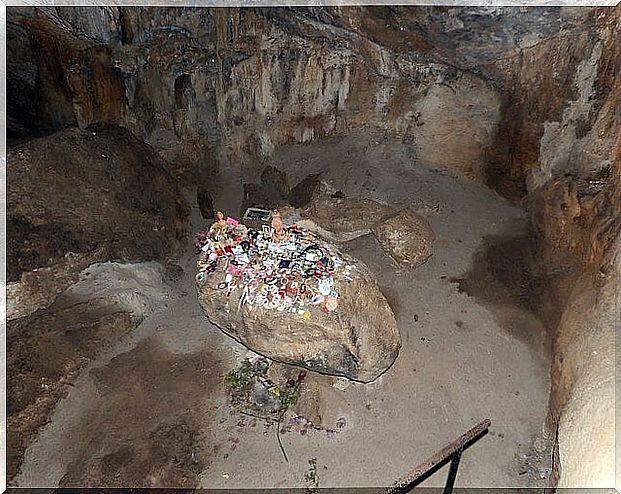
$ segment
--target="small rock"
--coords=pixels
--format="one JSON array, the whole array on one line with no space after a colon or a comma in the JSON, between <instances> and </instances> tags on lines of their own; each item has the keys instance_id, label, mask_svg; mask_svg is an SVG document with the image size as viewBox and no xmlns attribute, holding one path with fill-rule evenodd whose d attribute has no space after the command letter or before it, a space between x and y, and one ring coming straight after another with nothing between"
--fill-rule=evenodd
<instances>
[{"instance_id":1,"label":"small rock","mask_svg":"<svg viewBox=\"0 0 621 494\"><path fill-rule=\"evenodd\" d=\"M342 378L337 378L336 382L332 385L333 387L342 391L346 390L351 384L351 383L348 379Z\"/></svg>"},{"instance_id":2,"label":"small rock","mask_svg":"<svg viewBox=\"0 0 621 494\"><path fill-rule=\"evenodd\" d=\"M425 263L432 254L432 244L435 239L435 235L426 219L410 210L405 209L387 219L380 221L371 227L371 230L384 250L388 254L399 263L415 268Z\"/></svg>"}]
</instances>

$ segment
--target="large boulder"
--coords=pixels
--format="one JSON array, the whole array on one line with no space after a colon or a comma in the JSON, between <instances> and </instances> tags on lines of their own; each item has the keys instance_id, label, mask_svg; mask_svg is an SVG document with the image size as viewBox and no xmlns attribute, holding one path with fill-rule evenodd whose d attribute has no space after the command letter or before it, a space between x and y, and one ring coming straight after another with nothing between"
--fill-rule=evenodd
<instances>
[{"instance_id":1,"label":"large boulder","mask_svg":"<svg viewBox=\"0 0 621 494\"><path fill-rule=\"evenodd\" d=\"M363 263L341 253L331 246L331 251L341 257L345 266L351 266L346 275L334 275L333 288L338 293L337 308L319 304L308 303L304 310L286 309L281 306L259 305L247 302L241 284L230 288L231 277L220 266L222 258L218 260L218 268L209 274L201 273L196 277L199 302L209 320L225 332L252 350L276 361L301 366L321 373L343 376L353 380L371 382L390 367L397 357L401 344L396 322L392 310L366 267Z\"/></svg>"},{"instance_id":2,"label":"large boulder","mask_svg":"<svg viewBox=\"0 0 621 494\"><path fill-rule=\"evenodd\" d=\"M48 136L35 139L14 148L8 154L7 180L10 185L7 189L7 279L11 282L19 281L22 273L38 268L49 267L65 259L67 254L89 254L102 249L100 260L118 259L133 261L164 259L174 251L185 234L185 226L190 209L176 182L167 169L167 165L152 148L121 127L101 124L87 129L67 128Z\"/></svg>"},{"instance_id":3,"label":"large boulder","mask_svg":"<svg viewBox=\"0 0 621 494\"><path fill-rule=\"evenodd\" d=\"M286 172L269 165L262 170L259 184L253 183L244 183L243 188L243 198L240 213L243 214L248 207L256 207L268 209L273 209L282 207L290 203L291 199L290 197L291 193Z\"/></svg>"},{"instance_id":4,"label":"large boulder","mask_svg":"<svg viewBox=\"0 0 621 494\"><path fill-rule=\"evenodd\" d=\"M328 194L324 192L316 195L307 206L299 211L304 220L298 224L318 232L325 237L338 242L345 242L362 235L371 234L375 236L385 252L400 264L414 269L426 262L431 255L435 235L428 221L423 217L409 209L397 210L390 206L369 199L345 197L341 194Z\"/></svg>"},{"instance_id":5,"label":"large boulder","mask_svg":"<svg viewBox=\"0 0 621 494\"><path fill-rule=\"evenodd\" d=\"M385 252L398 262L412 268L418 267L427 261L432 254L432 244L435 239L435 235L426 219L407 208L390 217L374 224L371 229Z\"/></svg>"}]
</instances>

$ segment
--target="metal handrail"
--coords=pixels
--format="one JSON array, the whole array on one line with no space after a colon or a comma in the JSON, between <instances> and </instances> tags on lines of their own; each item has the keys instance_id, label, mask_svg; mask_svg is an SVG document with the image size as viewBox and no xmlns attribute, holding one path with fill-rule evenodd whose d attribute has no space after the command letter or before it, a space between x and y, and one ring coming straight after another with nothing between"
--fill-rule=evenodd
<instances>
[{"instance_id":1,"label":"metal handrail","mask_svg":"<svg viewBox=\"0 0 621 494\"><path fill-rule=\"evenodd\" d=\"M419 482L424 475L447 460L451 460L447 481L444 490L444 494L451 494L454 484L463 449L470 443L481 436L489 429L491 422L489 419L485 419L477 425L466 432L439 451L420 464L410 472L396 481L394 485L383 491L382 494L395 494L408 492Z\"/></svg>"}]
</instances>

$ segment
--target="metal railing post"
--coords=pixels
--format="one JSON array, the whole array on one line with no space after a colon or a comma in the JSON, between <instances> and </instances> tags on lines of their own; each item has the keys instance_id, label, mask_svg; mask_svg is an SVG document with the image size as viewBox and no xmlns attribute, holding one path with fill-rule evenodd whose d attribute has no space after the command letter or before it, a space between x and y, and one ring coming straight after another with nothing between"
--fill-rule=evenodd
<instances>
[{"instance_id":1,"label":"metal railing post","mask_svg":"<svg viewBox=\"0 0 621 494\"><path fill-rule=\"evenodd\" d=\"M447 459L451 458L451 463L447 480L443 494L451 494L455 480L462 453L466 446L487 431L491 424L490 420L486 419L460 436L441 450L430 457L409 473L402 477L390 487L381 492L384 494L395 494L407 492L405 489L410 490L416 483L420 482L422 477L431 470L444 463Z\"/></svg>"},{"instance_id":2,"label":"metal railing post","mask_svg":"<svg viewBox=\"0 0 621 494\"><path fill-rule=\"evenodd\" d=\"M443 494L452 494L453 489L455 480L461 457L462 451L462 447L453 453L447 478L446 484L444 489Z\"/></svg>"}]
</instances>

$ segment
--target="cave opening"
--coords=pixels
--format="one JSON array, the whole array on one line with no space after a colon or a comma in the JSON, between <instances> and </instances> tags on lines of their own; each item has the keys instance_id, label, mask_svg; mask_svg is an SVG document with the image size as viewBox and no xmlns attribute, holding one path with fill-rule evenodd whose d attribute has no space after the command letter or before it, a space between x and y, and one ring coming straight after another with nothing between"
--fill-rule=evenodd
<instances>
[{"instance_id":1,"label":"cave opening","mask_svg":"<svg viewBox=\"0 0 621 494\"><path fill-rule=\"evenodd\" d=\"M195 94L190 74L185 73L178 76L175 80L174 86L175 100L175 108L178 110L188 110L193 106L195 99Z\"/></svg>"},{"instance_id":2,"label":"cave opening","mask_svg":"<svg viewBox=\"0 0 621 494\"><path fill-rule=\"evenodd\" d=\"M286 484L299 488L389 485L482 419L491 419L490 431L465 451L456 487L614 487L614 343L621 269L621 156L620 7L435 7L395 5L309 8L7 7L7 270L8 483L15 487L132 486L210 488L272 488ZM420 486L443 486L443 475L431 475Z\"/></svg>"}]
</instances>

